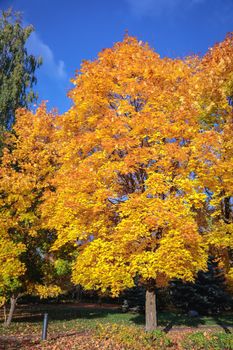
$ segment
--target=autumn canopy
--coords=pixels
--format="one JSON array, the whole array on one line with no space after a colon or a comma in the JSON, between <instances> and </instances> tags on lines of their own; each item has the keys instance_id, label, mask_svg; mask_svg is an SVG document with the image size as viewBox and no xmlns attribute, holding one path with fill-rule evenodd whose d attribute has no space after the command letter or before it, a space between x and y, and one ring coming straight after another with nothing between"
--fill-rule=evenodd
<instances>
[{"instance_id":1,"label":"autumn canopy","mask_svg":"<svg viewBox=\"0 0 233 350\"><path fill-rule=\"evenodd\" d=\"M75 87L69 94L73 101L71 109L62 116L49 115L42 105L33 117L28 111L19 111L15 127L15 136L11 137L3 155L0 182L2 215L5 245L0 244L0 249L7 252L8 244L15 244L16 270L19 276L26 273L26 262L20 258L28 250L37 245L50 266L49 281L41 275L41 283L51 289L55 276L51 266L56 266L57 259L67 259L72 267L72 281L89 289L94 289L117 296L123 290L134 285L136 279L146 287L146 327L149 331L156 326L155 307L156 288L165 285L174 278L192 282L199 270L205 270L209 252L213 252L220 259L230 283L232 274L230 252L233 247L233 229L231 203L233 180L232 176L233 164L233 122L232 107L233 85L233 44L232 35L228 35L225 40L208 51L204 57L188 57L184 59L162 58L147 45L127 36L112 48L102 51L94 62L85 62L73 81ZM26 234L28 244L23 240ZM0 271L0 289L2 276Z\"/></svg>"}]
</instances>

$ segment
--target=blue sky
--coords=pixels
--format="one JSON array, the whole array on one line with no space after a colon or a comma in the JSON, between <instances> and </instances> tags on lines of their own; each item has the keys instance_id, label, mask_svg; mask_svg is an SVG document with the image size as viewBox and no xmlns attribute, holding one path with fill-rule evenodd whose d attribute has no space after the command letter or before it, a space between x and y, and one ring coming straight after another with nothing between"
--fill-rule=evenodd
<instances>
[{"instance_id":1,"label":"blue sky","mask_svg":"<svg viewBox=\"0 0 233 350\"><path fill-rule=\"evenodd\" d=\"M22 11L25 23L34 24L35 30L28 44L28 50L36 55L42 55L44 64L37 72L38 83L35 89L39 94L39 101L47 99L49 108L56 107L61 114L72 104L66 95L72 85L69 81L75 74L83 59L93 60L103 48L110 47L117 41L121 41L126 30L132 35L143 41L147 41L161 56L180 57L194 53L203 54L216 42L223 40L227 32L233 31L233 0L90 0L0 0L0 8L5 9L11 6L16 10Z\"/></svg>"}]
</instances>

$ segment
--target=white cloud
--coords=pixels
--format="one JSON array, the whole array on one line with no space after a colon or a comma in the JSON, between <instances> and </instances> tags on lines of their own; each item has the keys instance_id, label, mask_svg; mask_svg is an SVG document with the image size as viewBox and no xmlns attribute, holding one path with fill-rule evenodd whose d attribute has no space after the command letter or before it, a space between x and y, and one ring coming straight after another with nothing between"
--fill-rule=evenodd
<instances>
[{"instance_id":1,"label":"white cloud","mask_svg":"<svg viewBox=\"0 0 233 350\"><path fill-rule=\"evenodd\" d=\"M139 17L146 15L159 15L162 13L170 13L174 10L178 8L182 10L185 8L190 7L190 6L199 4L205 1L206 0L126 0L129 5L131 10L133 14Z\"/></svg>"},{"instance_id":2,"label":"white cloud","mask_svg":"<svg viewBox=\"0 0 233 350\"><path fill-rule=\"evenodd\" d=\"M49 76L54 79L55 78L59 79L59 80L67 78L67 74L65 70L65 65L64 61L60 60L56 61L53 52L49 46L42 41L36 32L33 32L29 38L27 42L27 48L30 53L36 56L41 56L43 60L43 64L41 69L45 72L45 74Z\"/></svg>"}]
</instances>

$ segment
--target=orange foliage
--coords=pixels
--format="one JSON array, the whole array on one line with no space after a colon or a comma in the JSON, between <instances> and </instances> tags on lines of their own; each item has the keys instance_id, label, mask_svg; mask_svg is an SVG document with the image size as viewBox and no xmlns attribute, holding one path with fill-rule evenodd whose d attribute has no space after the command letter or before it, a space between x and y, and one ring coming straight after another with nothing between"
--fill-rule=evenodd
<instances>
[{"instance_id":1,"label":"orange foliage","mask_svg":"<svg viewBox=\"0 0 233 350\"><path fill-rule=\"evenodd\" d=\"M55 192L48 195L43 208L43 215L49 227L57 228L57 238L53 250L58 249L69 242L79 249L80 253L73 266L73 281L91 289L111 290L113 295L119 294L120 290L133 285L135 276L140 276L146 285L151 279L165 282L174 277L192 281L197 271L206 267L207 251L202 235L200 235L196 218L198 208L202 207L206 199L203 184L197 175L199 168L197 145L205 136L200 130L198 97L200 97L198 72L200 61L197 57L181 60L162 59L146 44L142 44L134 38L126 37L122 43L118 43L111 49L103 50L95 62L85 62L74 80L74 88L70 93L75 105L60 119L59 138L62 164L54 179ZM209 131L204 132L209 137Z\"/></svg>"},{"instance_id":2,"label":"orange foliage","mask_svg":"<svg viewBox=\"0 0 233 350\"><path fill-rule=\"evenodd\" d=\"M46 112L43 106L34 114L27 111L20 111L15 128L16 136L10 135L9 150L5 150L2 162L0 187L3 194L1 198L1 218L5 232L17 232L17 236L40 240L45 229L56 230L56 240L52 246L53 253L68 246L69 258L74 257L72 280L89 289L98 289L118 295L122 289L133 286L136 275L147 286L153 281L161 285L174 278L192 281L199 269L205 269L209 249L231 251L233 242L233 230L231 205L233 149L232 107L229 102L233 95L233 54L232 35L228 35L223 42L213 47L203 58L195 57L176 59L161 58L147 45L127 36L112 48L102 51L94 62L84 62L80 71L73 80L75 86L69 94L75 104L64 115L56 118ZM230 255L228 253L228 276L230 281L232 276ZM46 290L36 284L34 287L46 294Z\"/></svg>"}]
</instances>

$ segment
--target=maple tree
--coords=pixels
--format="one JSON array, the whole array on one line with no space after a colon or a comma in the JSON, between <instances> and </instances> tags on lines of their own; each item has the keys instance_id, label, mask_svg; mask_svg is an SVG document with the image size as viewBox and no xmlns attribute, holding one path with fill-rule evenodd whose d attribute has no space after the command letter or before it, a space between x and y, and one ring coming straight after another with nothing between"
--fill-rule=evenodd
<instances>
[{"instance_id":1,"label":"maple tree","mask_svg":"<svg viewBox=\"0 0 233 350\"><path fill-rule=\"evenodd\" d=\"M146 329L151 330L157 327L155 297L157 287L166 284L171 278L178 278L192 282L197 272L206 268L207 255L207 247L199 230L197 219L199 209L203 207L206 200L203 184L196 175L199 171L200 165L196 160L197 154L196 150L200 134L199 109L195 101L199 97L198 72L200 61L196 56L185 60L161 58L149 46L127 36L122 43L118 43L111 49L104 50L94 62L84 62L80 72L73 81L75 86L70 95L75 105L59 120L60 124L59 131L61 166L54 179L55 192L47 193L47 197L43 205L43 218L49 228L55 228L57 232L57 239L53 246L54 252L67 244L72 244L79 252L78 257L73 266L72 281L89 289L97 289L103 292L110 291L114 297L119 294L121 290L134 285L135 276L146 286Z\"/></svg>"},{"instance_id":2,"label":"maple tree","mask_svg":"<svg viewBox=\"0 0 233 350\"><path fill-rule=\"evenodd\" d=\"M13 134L8 136L8 145L3 154L0 179L0 215L2 231L0 246L0 258L8 263L0 270L0 291L3 303L10 294L13 307L20 292L35 293L44 296L59 294L72 262L72 280L74 284L81 284L87 289L94 289L117 296L123 290L134 286L136 280L146 287L146 330L152 330L157 326L156 311L156 288L165 285L174 278L193 282L198 271L207 269L208 252L219 257L224 264L229 284L232 277L231 257L232 239L232 109L233 81L232 36L228 35L224 41L213 48L202 58L194 57L175 59L162 58L147 45L134 38L126 36L123 41L101 52L94 62L85 62L73 81L75 88L69 93L75 104L61 117L47 112L43 104L34 114L25 110L19 110ZM7 264L14 258L14 268Z\"/></svg>"},{"instance_id":3,"label":"maple tree","mask_svg":"<svg viewBox=\"0 0 233 350\"><path fill-rule=\"evenodd\" d=\"M40 208L43 194L49 187L51 191L50 181L57 166L56 159L57 155L53 138L55 131L55 115L47 112L44 104L37 109L35 114L23 109L17 111L17 119L13 131L6 136L7 147L3 151L2 162L0 172L0 219L1 223L0 260L2 262L0 270L0 292L1 300L4 305L10 297L11 305L6 325L10 324L18 297L24 294L34 294L42 297L55 296L62 292L53 256L49 252L51 246L55 239L54 232L44 229L41 221Z\"/></svg>"},{"instance_id":4,"label":"maple tree","mask_svg":"<svg viewBox=\"0 0 233 350\"><path fill-rule=\"evenodd\" d=\"M229 288L233 290L233 206L232 208L233 200L232 194L233 180L232 174L233 170L233 145L232 141L233 137L233 77L233 36L230 32L223 42L217 44L212 48L208 52L203 58L199 75L200 83L200 114L202 117L202 127L208 129L208 133L213 136L204 141L198 143L199 157L205 165L205 173L202 177L202 182L209 192L209 213L204 214L209 216L208 224L205 231L210 248L219 257L221 262L225 269L228 282ZM208 147L212 153L211 162L205 162L204 150Z\"/></svg>"}]
</instances>

